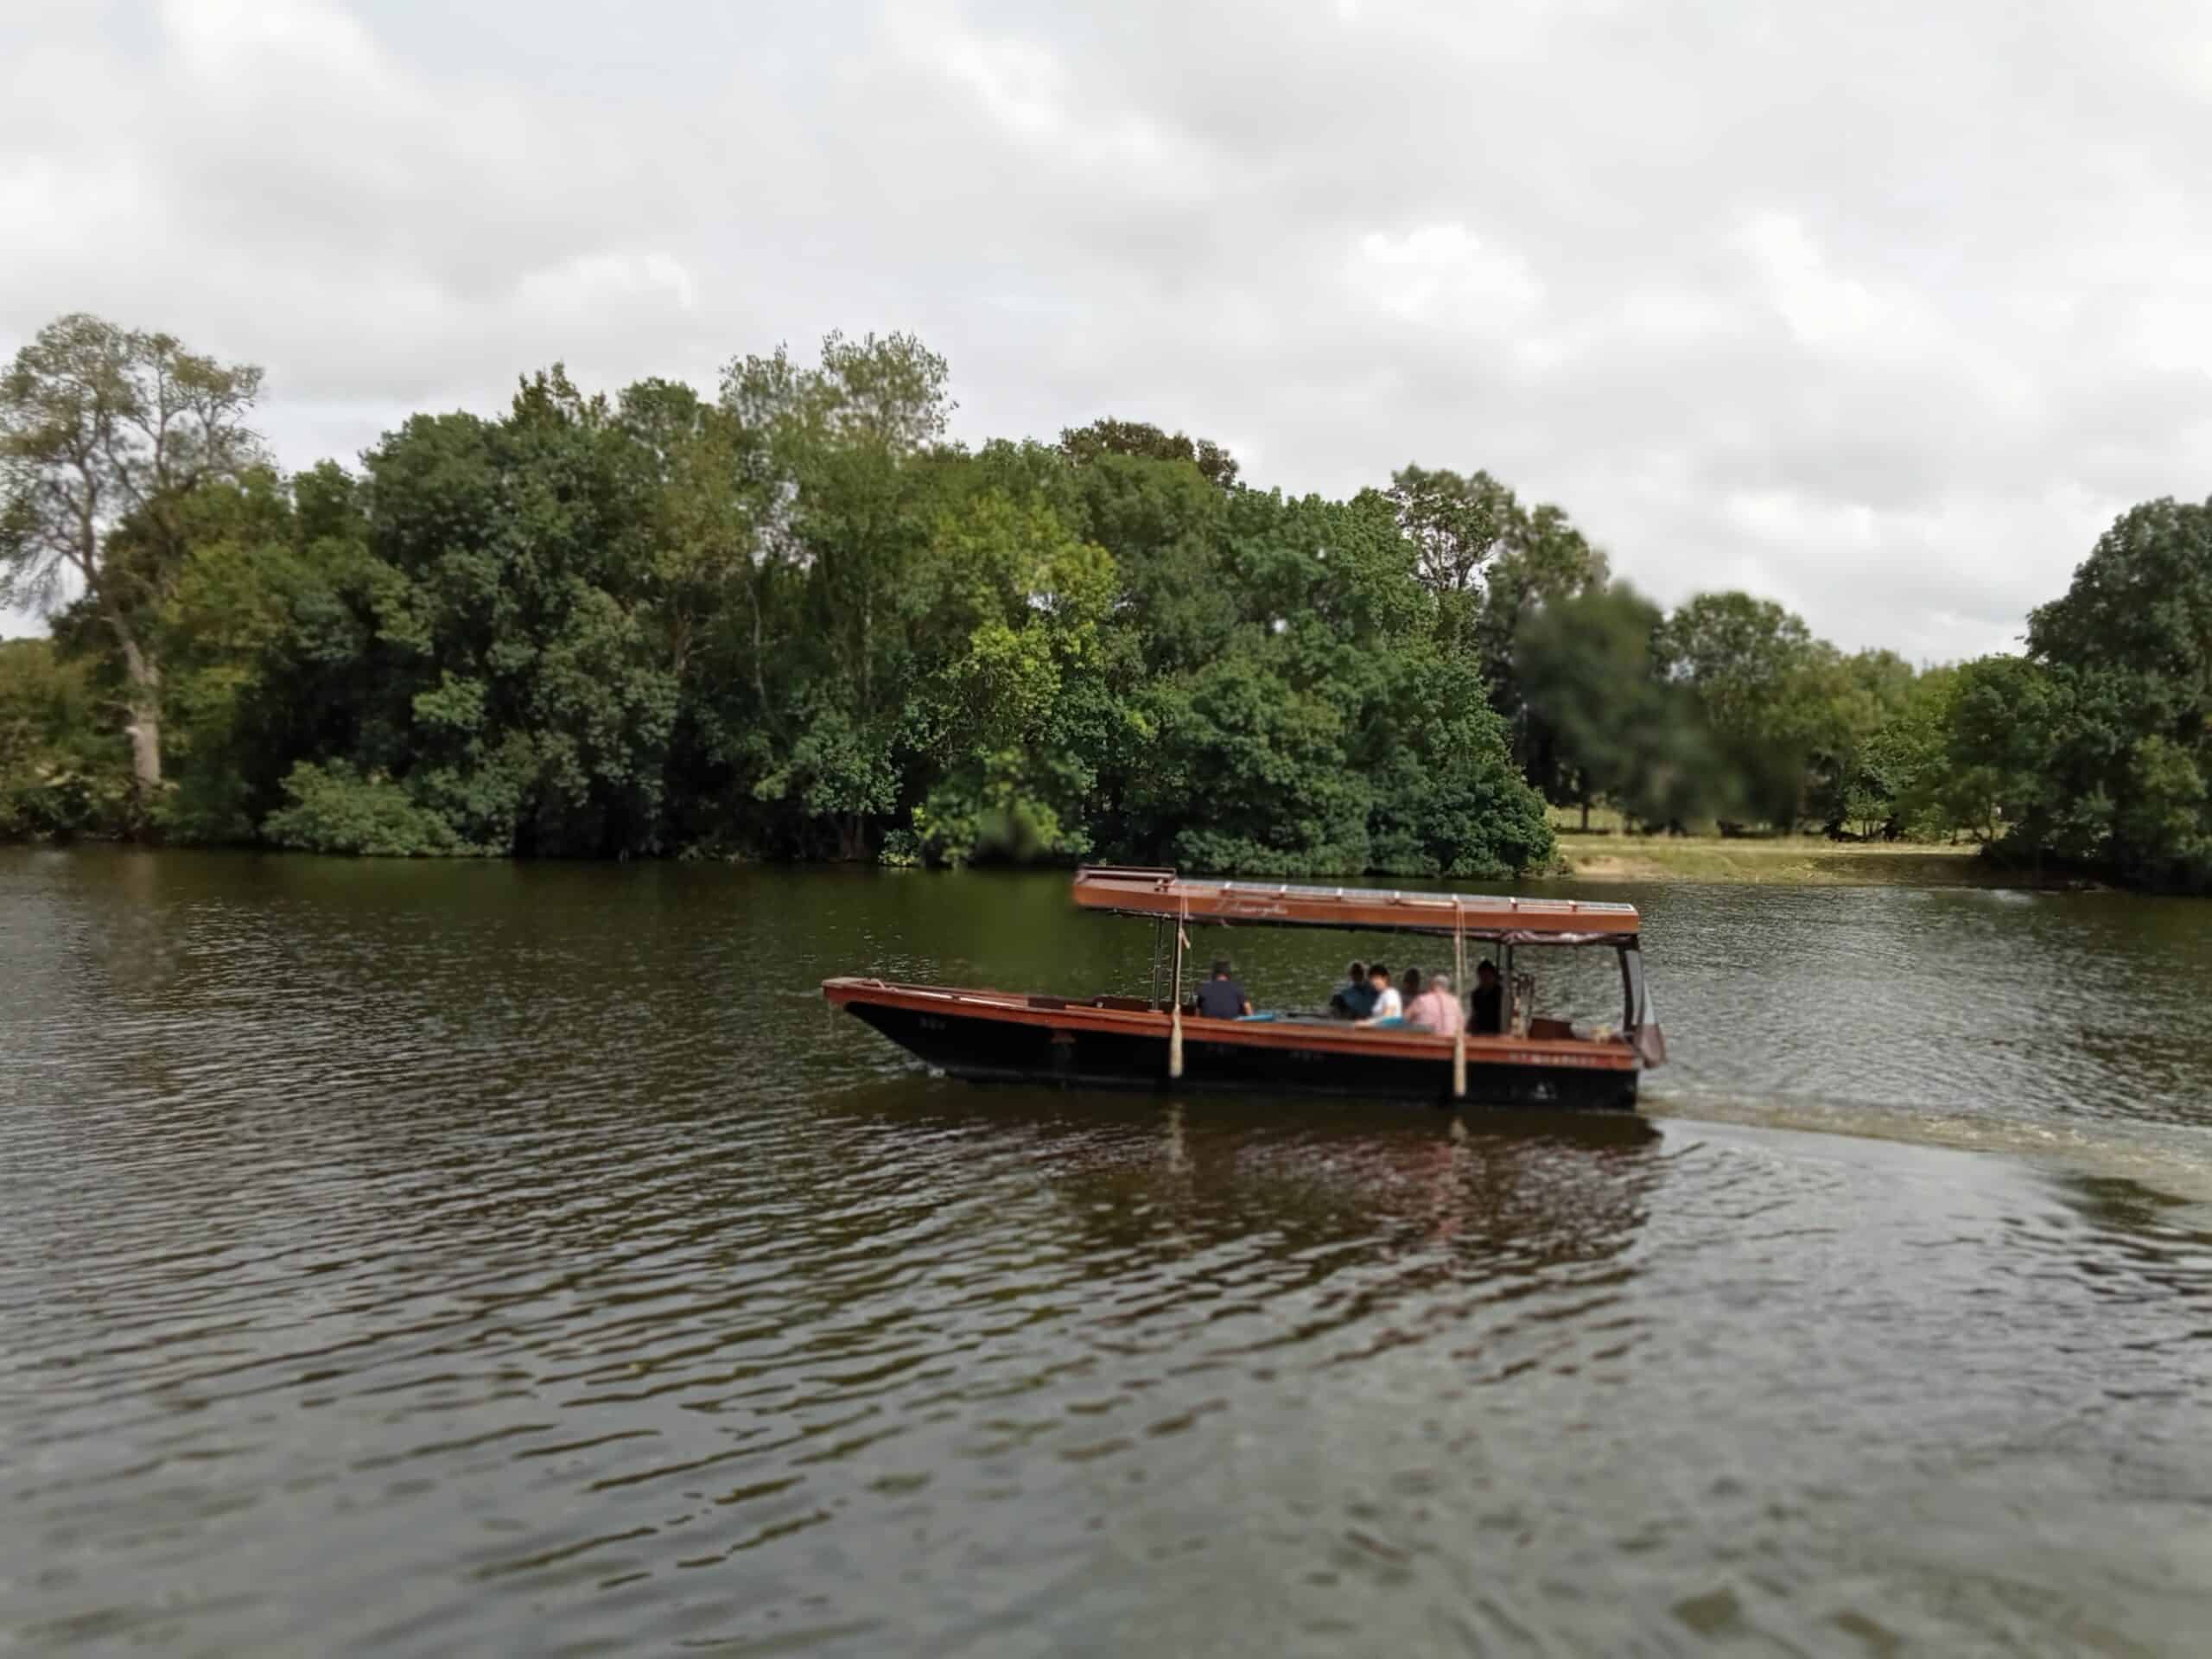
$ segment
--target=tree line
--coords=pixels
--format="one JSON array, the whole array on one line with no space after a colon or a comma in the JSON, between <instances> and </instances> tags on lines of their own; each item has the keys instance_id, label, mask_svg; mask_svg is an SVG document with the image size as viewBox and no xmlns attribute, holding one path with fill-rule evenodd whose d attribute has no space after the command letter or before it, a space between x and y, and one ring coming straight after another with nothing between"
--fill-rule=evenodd
<instances>
[{"instance_id":1,"label":"tree line","mask_svg":"<svg viewBox=\"0 0 2212 1659\"><path fill-rule=\"evenodd\" d=\"M76 315L42 329L0 380L0 601L50 609L51 638L0 645L0 836L124 836L365 854L833 858L930 863L1108 856L1251 874L1497 876L1542 868L1555 855L1547 809L1611 807L1635 827L1980 838L2013 856L2073 861L2160 887L2212 881L2212 567L2208 509L2153 502L2114 525L2063 599L2033 613L2025 654L1922 671L1886 652L1839 652L1778 605L1739 593L1702 594L1668 613L1632 591L1558 506L1527 505L1489 474L1411 467L1341 501L1250 488L1221 446L1143 423L1105 419L1044 442L950 442L947 365L912 336L830 337L811 363L783 351L733 359L713 397L660 379L587 396L556 367L526 378L504 416L416 415L359 459L283 475L251 430L261 371L192 353L176 340Z\"/></svg>"}]
</instances>

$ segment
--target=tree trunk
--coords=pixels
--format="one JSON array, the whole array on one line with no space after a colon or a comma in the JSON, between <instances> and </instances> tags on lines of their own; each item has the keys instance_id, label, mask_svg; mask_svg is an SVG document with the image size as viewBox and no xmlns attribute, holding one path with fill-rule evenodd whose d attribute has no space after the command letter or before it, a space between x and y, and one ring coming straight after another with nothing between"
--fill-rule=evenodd
<instances>
[{"instance_id":1,"label":"tree trunk","mask_svg":"<svg viewBox=\"0 0 2212 1659\"><path fill-rule=\"evenodd\" d=\"M1586 835L1590 829L1591 801L1586 793L1580 803L1580 832Z\"/></svg>"},{"instance_id":2,"label":"tree trunk","mask_svg":"<svg viewBox=\"0 0 2212 1659\"><path fill-rule=\"evenodd\" d=\"M131 746L135 788L141 810L147 809L161 789L162 776L160 734L161 715L161 675L157 665L146 655L129 631L118 627L128 684L126 709L129 715L124 728Z\"/></svg>"},{"instance_id":3,"label":"tree trunk","mask_svg":"<svg viewBox=\"0 0 2212 1659\"><path fill-rule=\"evenodd\" d=\"M748 585L751 601L752 620L752 661L753 682L756 695L758 717L766 721L769 700L766 688L763 662L763 617L759 581L757 577Z\"/></svg>"},{"instance_id":4,"label":"tree trunk","mask_svg":"<svg viewBox=\"0 0 2212 1659\"><path fill-rule=\"evenodd\" d=\"M860 668L861 714L864 721L871 720L874 713L872 663L873 644L873 587L864 587L861 611L861 655Z\"/></svg>"}]
</instances>

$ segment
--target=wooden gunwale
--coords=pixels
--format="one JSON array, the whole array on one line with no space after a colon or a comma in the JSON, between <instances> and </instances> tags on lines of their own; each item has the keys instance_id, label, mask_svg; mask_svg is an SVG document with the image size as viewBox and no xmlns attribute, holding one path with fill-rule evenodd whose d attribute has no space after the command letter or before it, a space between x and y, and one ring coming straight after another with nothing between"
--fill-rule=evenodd
<instances>
[{"instance_id":1,"label":"wooden gunwale","mask_svg":"<svg viewBox=\"0 0 2212 1659\"><path fill-rule=\"evenodd\" d=\"M856 976L840 976L823 981L823 998L835 1008L861 1002L1007 1024L1166 1039L1172 1018L1166 1010L1101 1008L1071 1000L1064 1007L1036 1007L1026 994L989 989L914 985ZM1183 1022L1185 1043L1222 1044L1244 1047L1450 1061L1454 1045L1448 1036L1399 1028L1362 1027L1345 1023L1261 1021L1216 1019L1185 1014ZM1470 1033L1465 1045L1469 1065L1569 1067L1580 1070L1638 1071L1639 1058L1626 1040L1602 1042Z\"/></svg>"}]
</instances>

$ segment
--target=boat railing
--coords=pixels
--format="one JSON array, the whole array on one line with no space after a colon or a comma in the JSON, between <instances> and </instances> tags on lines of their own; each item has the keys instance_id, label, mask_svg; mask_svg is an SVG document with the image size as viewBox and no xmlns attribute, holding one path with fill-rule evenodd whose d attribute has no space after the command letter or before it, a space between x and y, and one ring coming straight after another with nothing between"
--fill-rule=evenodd
<instances>
[{"instance_id":1,"label":"boat railing","mask_svg":"<svg viewBox=\"0 0 2212 1659\"><path fill-rule=\"evenodd\" d=\"M1517 895L1482 895L1338 887L1334 888L1294 884L1224 880L1195 885L1211 886L1224 893L1325 902L1370 904L1382 903L1447 913L1477 908L1535 917L1637 914L1635 906L1620 902ZM1088 868L1084 874L1110 877L1140 873ZM1142 874L1172 877L1172 873L1147 871Z\"/></svg>"}]
</instances>

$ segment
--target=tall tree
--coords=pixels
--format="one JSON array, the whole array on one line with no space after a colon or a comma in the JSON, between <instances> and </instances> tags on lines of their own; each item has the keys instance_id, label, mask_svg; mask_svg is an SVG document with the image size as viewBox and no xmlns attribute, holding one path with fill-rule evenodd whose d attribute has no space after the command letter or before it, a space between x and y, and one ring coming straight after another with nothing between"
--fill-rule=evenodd
<instances>
[{"instance_id":1,"label":"tall tree","mask_svg":"<svg viewBox=\"0 0 2212 1659\"><path fill-rule=\"evenodd\" d=\"M261 386L261 370L188 352L173 335L125 329L87 314L59 318L20 350L0 385L0 602L48 608L73 585L111 638L123 665L124 723L141 810L150 808L162 782L161 667L148 615L166 594L187 552L179 516L185 496L204 481L235 476L260 456L259 442L245 422Z\"/></svg>"},{"instance_id":2,"label":"tall tree","mask_svg":"<svg viewBox=\"0 0 2212 1659\"><path fill-rule=\"evenodd\" d=\"M1675 824L1731 810L1735 780L1717 753L1704 713L1688 686L1664 676L1654 646L1663 613L1623 583L1547 604L1526 617L1520 630L1515 673L1529 702L1532 769L1555 804L1580 805L1586 830L1592 798L1608 798L1626 815L1652 825Z\"/></svg>"},{"instance_id":3,"label":"tall tree","mask_svg":"<svg viewBox=\"0 0 2212 1659\"><path fill-rule=\"evenodd\" d=\"M1807 745L1805 802L1807 814L1837 836L1851 823L1863 836L1887 828L1897 805L1898 756L1893 742L1878 739L1907 713L1917 677L1912 665L1891 651L1871 650L1844 655L1817 643L1790 683L1793 713ZM1878 746L1886 758L1878 763L1873 754Z\"/></svg>"},{"instance_id":4,"label":"tall tree","mask_svg":"<svg viewBox=\"0 0 2212 1659\"><path fill-rule=\"evenodd\" d=\"M2212 505L2165 499L2139 505L2114 521L2079 569L2066 595L2031 613L2028 637L2030 660L2041 670L2052 713L2042 727L2050 741L2042 766L2041 800L2021 827L2029 845L2103 865L2133 883L2199 890L2212 887Z\"/></svg>"},{"instance_id":5,"label":"tall tree","mask_svg":"<svg viewBox=\"0 0 2212 1659\"><path fill-rule=\"evenodd\" d=\"M785 351L732 361L723 375L723 405L744 429L763 435L776 475L778 505L767 531L806 576L804 622L826 652L828 674L811 677L793 712L791 740L754 788L760 799L793 802L809 817L833 824L841 855L856 859L868 851L873 823L897 810L901 681L908 667L896 613L901 579L929 541L938 480L928 466L953 412L945 361L909 334L849 340L834 332L824 340L818 369L795 365Z\"/></svg>"},{"instance_id":6,"label":"tall tree","mask_svg":"<svg viewBox=\"0 0 2212 1659\"><path fill-rule=\"evenodd\" d=\"M1827 713L1815 679L1836 660L1834 648L1815 639L1802 620L1775 602L1735 591L1696 595L1669 615L1653 639L1655 653L1664 674L1693 688L1755 815L1783 831L1793 830L1804 810L1810 766Z\"/></svg>"},{"instance_id":7,"label":"tall tree","mask_svg":"<svg viewBox=\"0 0 2212 1659\"><path fill-rule=\"evenodd\" d=\"M99 721L88 660L67 656L53 639L0 639L0 838L64 839L105 831L127 802L130 785L127 749L119 734Z\"/></svg>"},{"instance_id":8,"label":"tall tree","mask_svg":"<svg viewBox=\"0 0 2212 1659\"><path fill-rule=\"evenodd\" d=\"M1473 652L1491 705L1506 725L1516 759L1539 791L1554 797L1557 780L1547 775L1541 751L1542 723L1529 708L1529 691L1518 677L1519 641L1525 626L1547 608L1606 589L1610 563L1604 552L1591 543L1558 506L1544 504L1527 512L1518 508L1488 569L1481 606L1472 627Z\"/></svg>"},{"instance_id":9,"label":"tall tree","mask_svg":"<svg viewBox=\"0 0 2212 1659\"><path fill-rule=\"evenodd\" d=\"M1151 423L1103 417L1084 427L1063 429L1058 445L1063 454L1079 465L1109 454L1154 460L1191 462L1210 483L1224 489L1236 486L1240 465L1227 449L1211 439L1193 439L1179 430L1171 434Z\"/></svg>"},{"instance_id":10,"label":"tall tree","mask_svg":"<svg viewBox=\"0 0 2212 1659\"><path fill-rule=\"evenodd\" d=\"M1520 510L1511 490L1484 471L1464 476L1448 469L1427 469L1410 465L1394 474L1389 496L1397 510L1401 529L1416 549L1419 579L1438 597L1471 594L1480 588L1480 573L1511 531Z\"/></svg>"},{"instance_id":11,"label":"tall tree","mask_svg":"<svg viewBox=\"0 0 2212 1659\"><path fill-rule=\"evenodd\" d=\"M1451 648L1472 653L1497 711L1516 730L1524 725L1522 697L1514 682L1515 641L1524 617L1545 603L1598 589L1607 579L1608 562L1557 505L1523 506L1512 490L1484 470L1464 475L1452 471L1409 466L1395 474L1388 496L1402 533L1415 551L1417 577L1436 599L1439 637Z\"/></svg>"},{"instance_id":12,"label":"tall tree","mask_svg":"<svg viewBox=\"0 0 2212 1659\"><path fill-rule=\"evenodd\" d=\"M1117 593L1113 559L1101 548L1076 541L1044 507L1018 506L1001 493L987 490L957 513L946 513L902 599L917 670L906 703L906 731L914 752L911 774L931 784L912 814L917 853L932 861L963 863L982 857L1080 854L1089 850L1101 769L1129 721L1115 699L1103 629Z\"/></svg>"}]
</instances>

